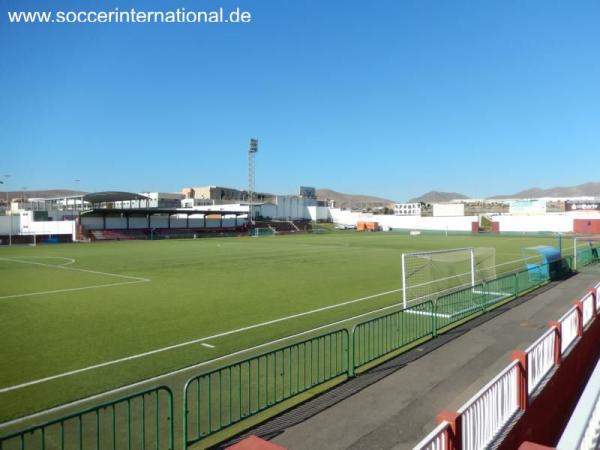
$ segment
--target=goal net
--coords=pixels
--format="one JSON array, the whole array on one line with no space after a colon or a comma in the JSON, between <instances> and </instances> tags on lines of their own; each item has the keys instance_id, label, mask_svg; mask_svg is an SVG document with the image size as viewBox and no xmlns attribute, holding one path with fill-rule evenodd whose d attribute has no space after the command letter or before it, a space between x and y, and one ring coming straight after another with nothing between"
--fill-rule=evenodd
<instances>
[{"instance_id":1,"label":"goal net","mask_svg":"<svg viewBox=\"0 0 600 450\"><path fill-rule=\"evenodd\" d=\"M270 236L274 236L275 234L274 230L272 228L268 227L257 227L253 229L252 235L253 237Z\"/></svg>"},{"instance_id":2,"label":"goal net","mask_svg":"<svg viewBox=\"0 0 600 450\"><path fill-rule=\"evenodd\" d=\"M572 257L572 268L575 270L580 269L598 259L599 255L600 241L597 236L577 236L570 239L562 239L562 243L561 248L563 257Z\"/></svg>"},{"instance_id":3,"label":"goal net","mask_svg":"<svg viewBox=\"0 0 600 450\"><path fill-rule=\"evenodd\" d=\"M594 242L591 240L583 238L575 238L573 247L573 269L577 270L582 268L588 265L598 258L598 245L594 246Z\"/></svg>"},{"instance_id":4,"label":"goal net","mask_svg":"<svg viewBox=\"0 0 600 450\"><path fill-rule=\"evenodd\" d=\"M474 286L484 280L496 278L495 248L477 248L469 247L444 250L409 253L402 254L402 282L403 302L405 307L410 302L420 302L432 299L451 291L470 286Z\"/></svg>"}]
</instances>

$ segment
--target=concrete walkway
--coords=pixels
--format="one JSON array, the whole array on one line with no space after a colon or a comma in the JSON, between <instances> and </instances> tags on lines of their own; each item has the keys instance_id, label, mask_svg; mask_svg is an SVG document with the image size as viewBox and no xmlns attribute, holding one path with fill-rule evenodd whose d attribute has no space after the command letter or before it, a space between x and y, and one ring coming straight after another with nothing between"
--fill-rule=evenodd
<instances>
[{"instance_id":1,"label":"concrete walkway","mask_svg":"<svg viewBox=\"0 0 600 450\"><path fill-rule=\"evenodd\" d=\"M299 424L287 428L271 441L293 450L344 449L409 449L436 426L435 417L441 408L454 410L459 407L508 364L513 349L524 349L546 330L548 321L557 319L572 306L571 301L585 294L587 289L600 281L600 266L593 266L563 282L550 284L527 299L514 301L500 314L487 321L479 320L457 333L458 337L428 353L425 344L421 350L424 354L383 379Z\"/></svg>"}]
</instances>

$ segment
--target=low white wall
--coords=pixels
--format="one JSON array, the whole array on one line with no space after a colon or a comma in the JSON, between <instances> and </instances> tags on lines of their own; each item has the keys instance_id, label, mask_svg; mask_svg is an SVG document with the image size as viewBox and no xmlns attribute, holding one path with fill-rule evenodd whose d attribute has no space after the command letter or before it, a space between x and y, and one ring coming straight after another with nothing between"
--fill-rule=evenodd
<instances>
[{"instance_id":1,"label":"low white wall","mask_svg":"<svg viewBox=\"0 0 600 450\"><path fill-rule=\"evenodd\" d=\"M342 210L338 208L329 208L329 212L333 222L336 224L349 225L355 226L359 219L360 213L357 213L346 210Z\"/></svg>"},{"instance_id":2,"label":"low white wall","mask_svg":"<svg viewBox=\"0 0 600 450\"><path fill-rule=\"evenodd\" d=\"M383 229L419 230L460 231L471 232L472 222L478 221L478 216L436 217L405 216L385 215L376 215L345 211L335 208L331 208L330 213L334 223L346 225L355 225L359 221L367 221L378 222Z\"/></svg>"},{"instance_id":3,"label":"low white wall","mask_svg":"<svg viewBox=\"0 0 600 450\"><path fill-rule=\"evenodd\" d=\"M442 203L438 204L433 204L433 217L441 217L464 216L464 204L461 203L457 204L451 204Z\"/></svg>"},{"instance_id":4,"label":"low white wall","mask_svg":"<svg viewBox=\"0 0 600 450\"><path fill-rule=\"evenodd\" d=\"M505 232L573 232L573 216L565 214L547 214L545 215L503 215L493 216L493 221L499 223L499 229L500 233Z\"/></svg>"},{"instance_id":5,"label":"low white wall","mask_svg":"<svg viewBox=\"0 0 600 450\"><path fill-rule=\"evenodd\" d=\"M383 215L376 215L367 220L377 221L382 228L402 229L456 231L460 231L471 232L472 222L479 220L476 216L440 217L399 216Z\"/></svg>"}]
</instances>

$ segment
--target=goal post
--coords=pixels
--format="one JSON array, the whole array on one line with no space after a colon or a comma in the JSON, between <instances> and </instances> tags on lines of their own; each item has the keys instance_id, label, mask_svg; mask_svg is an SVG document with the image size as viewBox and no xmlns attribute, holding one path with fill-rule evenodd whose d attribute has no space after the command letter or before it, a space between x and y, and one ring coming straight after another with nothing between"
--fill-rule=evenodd
<instances>
[{"instance_id":1,"label":"goal post","mask_svg":"<svg viewBox=\"0 0 600 450\"><path fill-rule=\"evenodd\" d=\"M409 302L418 301L426 301L446 292L470 286L473 287L483 280L495 278L496 274L495 267L495 248L488 248L466 247L462 248L406 253L402 254L401 264L402 276L402 285L403 307L407 306Z\"/></svg>"},{"instance_id":2,"label":"goal post","mask_svg":"<svg viewBox=\"0 0 600 450\"><path fill-rule=\"evenodd\" d=\"M563 237L562 240L561 253L563 257L572 257L572 269L576 270L587 265L596 258L597 260L598 248L600 248L600 241L597 236L589 236L582 235L578 236L574 236L569 239Z\"/></svg>"},{"instance_id":3,"label":"goal post","mask_svg":"<svg viewBox=\"0 0 600 450\"><path fill-rule=\"evenodd\" d=\"M272 228L268 227L255 227L253 230L252 236L254 237L271 236L275 236L275 233L276 234Z\"/></svg>"}]
</instances>

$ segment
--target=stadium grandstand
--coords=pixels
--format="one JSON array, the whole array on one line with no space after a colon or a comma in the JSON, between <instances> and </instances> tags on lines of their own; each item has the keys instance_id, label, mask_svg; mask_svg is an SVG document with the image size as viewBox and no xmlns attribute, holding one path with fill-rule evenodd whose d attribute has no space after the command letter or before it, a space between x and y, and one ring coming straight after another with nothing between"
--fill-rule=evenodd
<instances>
[{"instance_id":1,"label":"stadium grandstand","mask_svg":"<svg viewBox=\"0 0 600 450\"><path fill-rule=\"evenodd\" d=\"M235 236L249 233L247 192L229 188L209 186L183 189L183 193L106 191L66 196L52 197L19 198L12 201L10 212L0 218L0 244L43 242L62 242L94 240L160 239L182 237L189 238L211 236ZM308 195L275 195L258 193L255 197L254 214L257 219L256 228L266 234L288 234L311 231L311 220L330 220L325 208L318 206L316 197Z\"/></svg>"},{"instance_id":2,"label":"stadium grandstand","mask_svg":"<svg viewBox=\"0 0 600 450\"><path fill-rule=\"evenodd\" d=\"M96 240L159 239L183 237L201 237L209 235L238 235L247 233L247 218L248 212L228 209L224 211L213 209L206 211L187 208L162 208L149 206L151 199L147 196L139 194L123 192L101 192L86 195L82 198L89 205L89 209L80 212L78 218L80 236Z\"/></svg>"}]
</instances>

